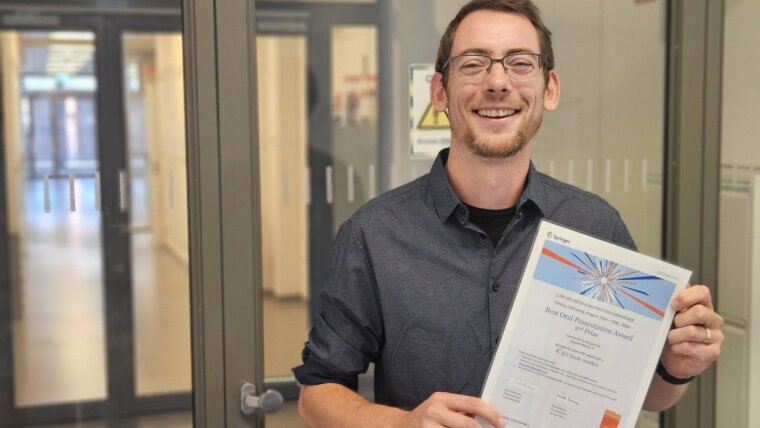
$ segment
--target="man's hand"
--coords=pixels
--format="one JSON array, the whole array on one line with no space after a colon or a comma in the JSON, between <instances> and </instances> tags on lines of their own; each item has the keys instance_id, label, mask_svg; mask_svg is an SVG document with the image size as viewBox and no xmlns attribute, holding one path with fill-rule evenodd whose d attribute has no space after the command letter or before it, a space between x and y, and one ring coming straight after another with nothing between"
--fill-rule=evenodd
<instances>
[{"instance_id":1,"label":"man's hand","mask_svg":"<svg viewBox=\"0 0 760 428\"><path fill-rule=\"evenodd\" d=\"M707 369L719 356L724 336L722 332L723 320L713 309L710 291L704 284L689 287L680 293L673 299L672 306L677 313L674 319L674 328L669 332L666 345L661 356L661 360L668 373L677 378L686 378L699 375Z\"/></svg>"},{"instance_id":2,"label":"man's hand","mask_svg":"<svg viewBox=\"0 0 760 428\"><path fill-rule=\"evenodd\" d=\"M503 428L504 424L500 414L489 404L478 398L468 396L436 392L410 412L395 408L370 402L352 390L342 385L328 383L324 384L302 386L298 406L300 414L306 425L312 428L351 428L359 426L365 428L386 428L390 427L407 428L445 427L450 428L482 428L473 417L478 417L496 427Z\"/></svg>"},{"instance_id":3,"label":"man's hand","mask_svg":"<svg viewBox=\"0 0 760 428\"><path fill-rule=\"evenodd\" d=\"M402 426L407 427L435 427L458 428L480 428L481 426L473 417L479 417L491 424L492 426L501 428L505 426L503 418L491 405L476 397L440 392L436 392L413 410L404 415Z\"/></svg>"}]
</instances>

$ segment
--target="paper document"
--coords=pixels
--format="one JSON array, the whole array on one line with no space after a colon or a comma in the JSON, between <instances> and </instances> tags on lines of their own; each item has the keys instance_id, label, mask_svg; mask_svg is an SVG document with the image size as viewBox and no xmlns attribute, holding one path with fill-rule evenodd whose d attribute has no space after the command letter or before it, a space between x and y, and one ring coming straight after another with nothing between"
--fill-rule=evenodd
<instances>
[{"instance_id":1,"label":"paper document","mask_svg":"<svg viewBox=\"0 0 760 428\"><path fill-rule=\"evenodd\" d=\"M692 272L668 263L546 221L542 221L484 386L482 398L495 406L505 418L508 427L634 428L674 315L669 303L675 294L686 287Z\"/></svg>"}]
</instances>

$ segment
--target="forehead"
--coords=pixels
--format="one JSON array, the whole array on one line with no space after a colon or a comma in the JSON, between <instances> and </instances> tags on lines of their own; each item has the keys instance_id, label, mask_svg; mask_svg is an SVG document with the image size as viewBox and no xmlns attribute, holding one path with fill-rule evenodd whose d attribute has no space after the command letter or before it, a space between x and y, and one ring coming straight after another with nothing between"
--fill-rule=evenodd
<instances>
[{"instance_id":1,"label":"forehead","mask_svg":"<svg viewBox=\"0 0 760 428\"><path fill-rule=\"evenodd\" d=\"M451 51L451 56L470 51L484 51L491 55L503 55L516 49L531 51L537 53L541 52L537 32L529 19L522 15L514 13L486 10L480 10L469 14L461 22L455 34Z\"/></svg>"}]
</instances>

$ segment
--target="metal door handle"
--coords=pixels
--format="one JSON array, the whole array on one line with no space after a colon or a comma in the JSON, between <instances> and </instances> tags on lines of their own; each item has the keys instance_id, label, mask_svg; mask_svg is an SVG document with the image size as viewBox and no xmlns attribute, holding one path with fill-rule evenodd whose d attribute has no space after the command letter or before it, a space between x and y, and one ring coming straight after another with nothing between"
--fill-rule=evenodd
<instances>
[{"instance_id":1,"label":"metal door handle","mask_svg":"<svg viewBox=\"0 0 760 428\"><path fill-rule=\"evenodd\" d=\"M128 174L126 170L120 169L118 174L119 176L119 208L122 213L126 212L129 206L128 191Z\"/></svg>"},{"instance_id":2,"label":"metal door handle","mask_svg":"<svg viewBox=\"0 0 760 428\"><path fill-rule=\"evenodd\" d=\"M256 390L255 386L249 383L245 383L241 388L241 412L246 415L251 415L260 409L265 413L275 413L283 406L283 397L279 391L271 389L266 391L262 394L260 396L256 395Z\"/></svg>"}]
</instances>

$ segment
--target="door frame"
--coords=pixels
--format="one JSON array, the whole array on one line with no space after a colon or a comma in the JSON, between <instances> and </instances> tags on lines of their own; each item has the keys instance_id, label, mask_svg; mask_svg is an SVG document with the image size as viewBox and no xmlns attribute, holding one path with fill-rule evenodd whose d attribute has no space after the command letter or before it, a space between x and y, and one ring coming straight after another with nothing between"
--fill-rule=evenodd
<instances>
[{"instance_id":1,"label":"door frame","mask_svg":"<svg viewBox=\"0 0 760 428\"><path fill-rule=\"evenodd\" d=\"M95 70L98 88L95 94L97 124L96 128L99 168L101 172L101 240L103 268L104 322L105 329L107 398L101 400L45 405L19 408L15 405L13 375L10 287L8 259L9 239L7 232L7 203L3 197L0 203L0 268L0 399L1 427L25 424L56 423L89 419L116 418L161 411L189 410L191 406L191 392L172 393L138 397L134 388L135 365L134 358L130 235L125 232L129 214L119 209L119 194L110 189L118 189L118 170L127 168L124 95L123 91L122 34L129 32L178 32L182 29L179 8L170 9L167 1L160 2L160 8L149 7L109 9L90 1L57 2L53 5L34 0L22 3L0 0L0 30L87 31L95 35ZM5 163L0 164L0 186L5 186ZM0 161L4 156L4 150L0 149ZM0 132L4 124L0 117ZM82 16L85 9L89 16Z\"/></svg>"},{"instance_id":2,"label":"door frame","mask_svg":"<svg viewBox=\"0 0 760 428\"><path fill-rule=\"evenodd\" d=\"M315 73L320 88L330 88L329 53L316 53L315 46L329 46L329 26L321 27L317 22L376 25L381 31L379 3L370 6L375 15L362 21L347 19L345 13L358 7L368 10L366 5L331 5L296 2L270 2L246 0L183 0L187 131L188 157L191 281L193 305L194 419L196 427L253 425L264 426L264 415L243 416L240 410L240 388L244 382L253 383L258 391L274 387L291 399L297 398L298 388L293 377L263 379L263 305L261 229L256 60L256 10L299 10L308 12L310 33L318 28L328 30L307 38L310 66L322 65L326 71ZM331 142L330 127L310 121L309 146L319 142L329 148ZM314 110L330 113L330 97L321 97ZM320 181L312 180L316 192L325 192L324 183L318 188ZM333 241L331 229L326 243Z\"/></svg>"},{"instance_id":3,"label":"door frame","mask_svg":"<svg viewBox=\"0 0 760 428\"><path fill-rule=\"evenodd\" d=\"M664 254L666 258L692 270L691 283L709 285L715 307L720 312L718 297L718 236L719 222L721 107L723 28L725 0L668 0L668 53L666 94L667 98L665 141L665 169ZM716 370L714 365L695 380L677 405L661 415L661 428L715 428L716 382Z\"/></svg>"},{"instance_id":4,"label":"door frame","mask_svg":"<svg viewBox=\"0 0 760 428\"><path fill-rule=\"evenodd\" d=\"M183 42L185 69L185 105L188 176L188 200L193 354L193 421L195 427L262 426L263 416L256 414L246 417L240 410L240 389L247 381L260 393L263 387L263 348L255 336L262 330L261 265L261 247L254 237L261 236L259 221L257 111L255 60L256 53L254 4L246 0L183 0Z\"/></svg>"}]
</instances>

